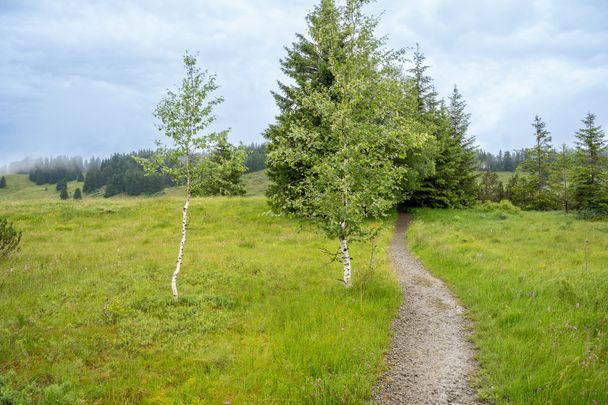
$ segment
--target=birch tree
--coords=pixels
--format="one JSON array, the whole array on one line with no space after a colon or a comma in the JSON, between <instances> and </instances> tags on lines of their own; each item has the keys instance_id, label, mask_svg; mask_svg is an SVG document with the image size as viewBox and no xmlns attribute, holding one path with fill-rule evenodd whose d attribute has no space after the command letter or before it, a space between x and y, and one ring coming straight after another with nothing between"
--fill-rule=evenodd
<instances>
[{"instance_id":1,"label":"birch tree","mask_svg":"<svg viewBox=\"0 0 608 405\"><path fill-rule=\"evenodd\" d=\"M343 271L342 280L348 288L352 283L351 260L348 243L351 238L364 234L366 219L383 216L393 208L401 191L401 183L410 168L395 164L414 148L421 148L428 137L413 128L417 128L414 123L400 113L403 87L399 66L402 54L385 48L386 39L373 36L378 20L364 15L361 9L369 1L361 0L348 0L340 6L332 0L323 0L308 17L310 42L315 44L323 57L324 77L332 78L319 87L312 81L303 81L300 86L289 89L295 106L306 112L306 119L291 119L286 130L273 132L268 157L269 167L279 176L282 170L299 174L294 182L275 185L290 188L289 192L276 192L271 195L271 204L275 210L295 214L313 221L331 236L339 239Z\"/></svg>"},{"instance_id":2,"label":"birch tree","mask_svg":"<svg viewBox=\"0 0 608 405\"><path fill-rule=\"evenodd\" d=\"M224 100L220 97L211 97L212 93L217 90L216 77L197 67L197 57L187 54L182 58L186 73L181 85L176 91L168 90L166 95L157 106L154 114L160 121L158 128L169 140L170 144L166 145L161 141L157 141L158 150L148 159L136 158L144 167L147 174L161 173L170 176L176 183L184 186L185 202L182 209L181 236L175 270L172 275L171 283L174 300L178 299L177 279L180 273L186 244L188 216L188 210L193 193L206 185L204 174L208 172L210 166L218 166L217 162L210 163L214 151L219 145L226 146L228 131L214 132L206 132L216 118L213 114L213 108ZM244 153L232 154L235 159L240 159L244 172ZM232 164L233 160L225 160L222 164Z\"/></svg>"}]
</instances>

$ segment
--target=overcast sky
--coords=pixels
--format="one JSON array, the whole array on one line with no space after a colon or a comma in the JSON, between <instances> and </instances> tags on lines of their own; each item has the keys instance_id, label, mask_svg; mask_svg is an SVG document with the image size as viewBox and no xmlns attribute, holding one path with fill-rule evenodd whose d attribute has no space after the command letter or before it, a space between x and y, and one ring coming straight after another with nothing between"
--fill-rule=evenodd
<instances>
[{"instance_id":1,"label":"overcast sky","mask_svg":"<svg viewBox=\"0 0 608 405\"><path fill-rule=\"evenodd\" d=\"M278 60L285 55L283 47L293 42L295 32L305 32L305 17L316 1L246 0L215 1L161 0L0 0L0 165L29 156L48 156L61 154L106 156L113 152L124 152L151 146L158 136L152 111L165 92L180 81L183 73L181 58L186 49L198 53L202 66L217 74L225 102L217 111L219 128L231 127L231 141L262 142L262 130L273 120L277 111L270 93L282 77ZM368 8L370 13L383 15L378 34L388 34L392 48L407 47L419 42L432 67L430 72L441 95L446 97L456 83L467 100L472 119L471 131L481 147L494 152L532 144L532 119L537 113L546 121L555 144L572 143L573 135L587 111L596 112L600 124L608 124L608 4L605 0L380 0Z\"/></svg>"}]
</instances>

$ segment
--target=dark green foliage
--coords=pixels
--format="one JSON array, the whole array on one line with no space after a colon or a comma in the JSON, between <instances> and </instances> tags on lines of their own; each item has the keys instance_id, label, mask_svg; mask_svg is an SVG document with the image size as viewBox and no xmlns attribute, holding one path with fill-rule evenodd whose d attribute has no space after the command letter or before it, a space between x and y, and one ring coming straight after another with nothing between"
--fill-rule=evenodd
<instances>
[{"instance_id":1,"label":"dark green foliage","mask_svg":"<svg viewBox=\"0 0 608 405\"><path fill-rule=\"evenodd\" d=\"M555 153L551 145L551 137L546 125L539 116L535 116L532 126L534 126L535 146L527 150L527 158L518 168L522 173L525 172L525 181L523 176L521 177L516 191L525 203L518 204L525 209L546 210L554 209L559 207L559 203L557 198L549 183L552 162L555 157Z\"/></svg>"},{"instance_id":2,"label":"dark green foliage","mask_svg":"<svg viewBox=\"0 0 608 405\"><path fill-rule=\"evenodd\" d=\"M142 165L133 157L144 158L151 156L152 152L148 151L141 151L130 154L115 154L110 158L102 161L99 168L92 168L88 170L84 181L83 190L86 194L93 192L106 185L104 197L111 197L115 195L124 193L128 195L135 196L143 194L153 194L162 191L170 182L166 177L159 174L152 174L145 177Z\"/></svg>"},{"instance_id":3,"label":"dark green foliage","mask_svg":"<svg viewBox=\"0 0 608 405\"><path fill-rule=\"evenodd\" d=\"M584 126L576 134L576 152L574 158L574 175L572 181L573 193L572 195L575 208L581 211L594 211L604 215L608 215L608 170L606 154L606 141L604 138L605 134L601 127L595 124L595 115L590 113L583 119Z\"/></svg>"},{"instance_id":4,"label":"dark green foliage","mask_svg":"<svg viewBox=\"0 0 608 405\"><path fill-rule=\"evenodd\" d=\"M412 182L405 181L419 168L408 165L415 155L426 147L429 138L415 116L418 112L401 74L403 52L385 49L385 38L375 38L374 33L378 20L364 15L362 9L366 1L335 2L331 0L323 0L308 17L308 36L298 35L298 39L281 62L284 73L292 79L290 85L280 84L281 93L274 96L281 113L265 133L268 140L268 174L272 182L267 194L272 208L280 213L292 213L314 221L330 234L344 241L350 236L365 233L362 225L367 218L385 215L411 187Z\"/></svg>"},{"instance_id":5,"label":"dark green foliage","mask_svg":"<svg viewBox=\"0 0 608 405\"><path fill-rule=\"evenodd\" d=\"M510 151L506 151L503 153L501 149L496 156L493 154L477 148L476 157L480 170L499 171L505 171L514 172L521 163L526 160L527 154L525 149Z\"/></svg>"},{"instance_id":6,"label":"dark green foliage","mask_svg":"<svg viewBox=\"0 0 608 405\"><path fill-rule=\"evenodd\" d=\"M1 176L3 177L0 177L0 189L2 188L6 188L7 186L6 180L5 176Z\"/></svg>"},{"instance_id":7,"label":"dark green foliage","mask_svg":"<svg viewBox=\"0 0 608 405\"><path fill-rule=\"evenodd\" d=\"M416 206L439 207L457 207L470 206L474 203L477 192L477 164L475 160L474 138L467 135L470 117L465 111L466 104L456 86L450 98L450 103L448 107L442 102L437 101L437 94L432 83L432 79L425 73L429 67L424 64L425 57L417 46L414 56L414 67L409 70L413 93L418 111L417 118L434 138L435 151L434 155L435 171L424 179L406 204Z\"/></svg>"},{"instance_id":8,"label":"dark green foliage","mask_svg":"<svg viewBox=\"0 0 608 405\"><path fill-rule=\"evenodd\" d=\"M91 193L100 188L104 185L104 182L99 168L92 168L87 171L83 187L83 192L87 193Z\"/></svg>"},{"instance_id":9,"label":"dark green foliage","mask_svg":"<svg viewBox=\"0 0 608 405\"><path fill-rule=\"evenodd\" d=\"M73 181L78 179L84 168L84 164L81 157L74 157L58 156L60 157L53 158L41 159L36 162L34 166L29 172L29 179L38 185L49 184L54 184L64 179L67 181Z\"/></svg>"},{"instance_id":10,"label":"dark green foliage","mask_svg":"<svg viewBox=\"0 0 608 405\"><path fill-rule=\"evenodd\" d=\"M245 163L246 169L246 173L250 173L266 169L266 143L260 144L260 145L253 143L245 147L246 153Z\"/></svg>"},{"instance_id":11,"label":"dark green foliage","mask_svg":"<svg viewBox=\"0 0 608 405\"><path fill-rule=\"evenodd\" d=\"M455 205L462 206L469 206L473 204L478 191L476 152L474 144L475 138L467 134L470 123L470 114L465 113L466 103L455 85L453 92L449 99L450 103L448 109L451 125L452 137L456 145L458 153L456 159L457 174L456 172L458 198Z\"/></svg>"},{"instance_id":12,"label":"dark green foliage","mask_svg":"<svg viewBox=\"0 0 608 405\"><path fill-rule=\"evenodd\" d=\"M84 182L84 177L82 172L81 170L78 174L77 179L78 182Z\"/></svg>"},{"instance_id":13,"label":"dark green foliage","mask_svg":"<svg viewBox=\"0 0 608 405\"><path fill-rule=\"evenodd\" d=\"M67 179L63 178L64 179L59 180L56 185L56 191L62 192L60 191L64 190L67 190Z\"/></svg>"},{"instance_id":14,"label":"dark green foliage","mask_svg":"<svg viewBox=\"0 0 608 405\"><path fill-rule=\"evenodd\" d=\"M69 199L69 194L67 190L67 188L62 188L60 191L60 196L61 200L65 200Z\"/></svg>"},{"instance_id":15,"label":"dark green foliage","mask_svg":"<svg viewBox=\"0 0 608 405\"><path fill-rule=\"evenodd\" d=\"M242 175L246 169L243 163L245 158L246 148L232 146L225 138L218 141L210 157L199 166L193 180L193 195L202 195L209 196L216 195L231 196L244 195L246 191L241 179Z\"/></svg>"},{"instance_id":16,"label":"dark green foliage","mask_svg":"<svg viewBox=\"0 0 608 405\"><path fill-rule=\"evenodd\" d=\"M273 96L280 112L275 123L270 125L263 135L269 141L266 154L271 155L279 146L280 141L288 138L292 128L296 126L302 129L302 133L309 131L319 132L322 139L329 130L327 123L321 121L311 108L298 102L298 95L305 91L313 89L328 89L334 82L334 78L329 66L329 48L318 43L318 38L312 36L308 38L301 34L296 34L297 39L290 48L286 48L287 56L280 61L282 72L291 79L289 84L278 82L280 92L273 92ZM301 186L307 173L311 170L312 162L304 158L305 154L301 154L296 161L288 162L284 158L268 159L268 176L271 182L267 192L269 202L274 208L291 212L297 212L298 208L294 202L301 198L303 192ZM310 27L318 25L334 17L328 13L323 13L318 8L306 18ZM289 141L292 146L307 149L312 153L320 152L315 144L304 139L298 140L294 138Z\"/></svg>"},{"instance_id":17,"label":"dark green foliage","mask_svg":"<svg viewBox=\"0 0 608 405\"><path fill-rule=\"evenodd\" d=\"M505 198L508 198L514 205L527 210L535 209L537 202L537 196L534 191L535 189L535 184L531 182L530 178L518 170L514 176L509 181L505 189Z\"/></svg>"},{"instance_id":18,"label":"dark green foliage","mask_svg":"<svg viewBox=\"0 0 608 405\"><path fill-rule=\"evenodd\" d=\"M429 113L432 115L436 112L438 105L437 97L438 95L434 87L432 78L425 72L431 67L425 64L425 60L426 58L420 49L419 44L416 44L416 48L413 54L413 62L414 66L408 70L410 77L410 82L412 85L412 93L416 102L416 108L420 114Z\"/></svg>"},{"instance_id":19,"label":"dark green foliage","mask_svg":"<svg viewBox=\"0 0 608 405\"><path fill-rule=\"evenodd\" d=\"M17 251L18 251L21 238L22 234L14 228L13 224L4 217L0 217L0 258L4 258Z\"/></svg>"},{"instance_id":20,"label":"dark green foliage","mask_svg":"<svg viewBox=\"0 0 608 405\"><path fill-rule=\"evenodd\" d=\"M498 180L498 175L494 172L485 171L481 178L481 182L479 190L479 201L487 201L498 202L505 198L505 193L504 188L502 182Z\"/></svg>"},{"instance_id":21,"label":"dark green foliage","mask_svg":"<svg viewBox=\"0 0 608 405\"><path fill-rule=\"evenodd\" d=\"M76 188L76 189L73 195L73 199L78 200L82 199L82 196L80 188Z\"/></svg>"}]
</instances>

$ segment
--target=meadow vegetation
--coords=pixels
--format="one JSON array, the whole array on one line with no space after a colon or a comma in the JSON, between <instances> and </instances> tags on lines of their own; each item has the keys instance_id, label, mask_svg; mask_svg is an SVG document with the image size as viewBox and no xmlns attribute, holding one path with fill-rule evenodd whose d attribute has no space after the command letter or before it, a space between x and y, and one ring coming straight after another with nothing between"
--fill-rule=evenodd
<instances>
[{"instance_id":1,"label":"meadow vegetation","mask_svg":"<svg viewBox=\"0 0 608 405\"><path fill-rule=\"evenodd\" d=\"M51 199L15 200L4 194L1 209L23 234L21 251L0 263L0 402L102 403L258 403L290 401L296 403L359 403L366 399L383 366L383 355L390 343L390 321L400 301L400 291L386 260L390 226L380 234L373 269L368 271L371 244L356 243L354 287L346 290L340 280L340 264L330 262L320 249L335 250L336 243L289 219L269 214L264 198L193 198L189 228L188 254L183 258L188 271L183 274L180 301L173 302L168 283L175 257L182 198L168 196L153 198L89 198L79 201L62 201L54 194ZM14 191L18 196L36 192L25 187Z\"/></svg>"},{"instance_id":2,"label":"meadow vegetation","mask_svg":"<svg viewBox=\"0 0 608 405\"><path fill-rule=\"evenodd\" d=\"M427 268L447 283L468 309L468 313L475 323L474 341L479 350L478 355L481 365L479 380L482 397L498 403L564 403L606 403L608 399L608 264L608 223L581 221L561 212L523 212L504 202L469 210L441 210L419 209L414 212L416 220L408 233L409 245Z\"/></svg>"}]
</instances>

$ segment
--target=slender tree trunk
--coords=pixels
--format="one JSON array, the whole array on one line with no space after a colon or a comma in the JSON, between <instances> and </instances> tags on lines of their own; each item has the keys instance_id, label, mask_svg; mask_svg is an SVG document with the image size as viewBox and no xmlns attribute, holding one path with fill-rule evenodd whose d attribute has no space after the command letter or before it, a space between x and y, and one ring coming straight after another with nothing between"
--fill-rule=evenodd
<instances>
[{"instance_id":1,"label":"slender tree trunk","mask_svg":"<svg viewBox=\"0 0 608 405\"><path fill-rule=\"evenodd\" d=\"M348 248L346 237L346 222L341 222L341 228L342 230L340 238L340 246L342 254L343 262L343 281L347 287L351 287L351 263Z\"/></svg>"},{"instance_id":2,"label":"slender tree trunk","mask_svg":"<svg viewBox=\"0 0 608 405\"><path fill-rule=\"evenodd\" d=\"M187 213L190 201L191 187L191 176L188 174L186 190L186 201L184 206L182 210L182 236L178 255L176 264L176 268L172 276L172 287L173 297L176 302L178 300L177 279L180 272L186 241L187 217Z\"/></svg>"}]
</instances>

